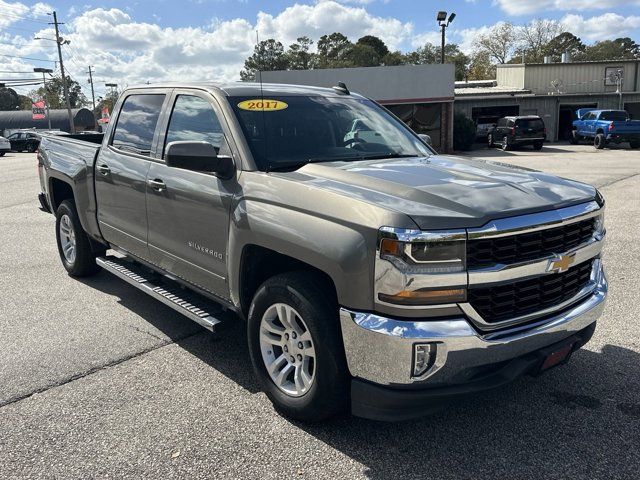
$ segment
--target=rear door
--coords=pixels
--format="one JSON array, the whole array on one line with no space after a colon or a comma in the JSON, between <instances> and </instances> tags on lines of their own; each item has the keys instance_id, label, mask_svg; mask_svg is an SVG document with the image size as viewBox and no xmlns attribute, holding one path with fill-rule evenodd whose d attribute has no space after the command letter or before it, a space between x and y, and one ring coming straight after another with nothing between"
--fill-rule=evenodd
<instances>
[{"instance_id":1,"label":"rear door","mask_svg":"<svg viewBox=\"0 0 640 480\"><path fill-rule=\"evenodd\" d=\"M162 128L165 135L159 142L156 161L150 167L147 177L148 243L152 262L170 273L220 297L228 298L227 275L227 252L229 215L232 198L238 187L236 179L222 180L212 174L170 167L165 164L166 145L174 141L205 141L214 145L220 155L232 155L230 144L231 135L217 102L210 94L203 91L175 89L169 107L170 115Z\"/></svg>"},{"instance_id":2,"label":"rear door","mask_svg":"<svg viewBox=\"0 0 640 480\"><path fill-rule=\"evenodd\" d=\"M102 234L107 241L145 260L149 257L147 245L146 177L151 161L151 156L157 140L157 126L163 105L168 96L164 91L145 90L138 93L134 91L125 97L107 144L102 147L96 161L95 176L95 187L98 210L98 220Z\"/></svg>"}]
</instances>

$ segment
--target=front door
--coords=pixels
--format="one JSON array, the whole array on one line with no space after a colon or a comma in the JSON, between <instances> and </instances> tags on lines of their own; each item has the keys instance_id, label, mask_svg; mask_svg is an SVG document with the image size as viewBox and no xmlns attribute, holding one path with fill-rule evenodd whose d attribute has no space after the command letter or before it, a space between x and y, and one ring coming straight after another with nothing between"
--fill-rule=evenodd
<instances>
[{"instance_id":1,"label":"front door","mask_svg":"<svg viewBox=\"0 0 640 480\"><path fill-rule=\"evenodd\" d=\"M154 142L155 131L166 95L162 93L148 94L131 94L124 100L108 145L102 148L96 161L95 172L95 188L98 207L98 222L104 238L111 243L143 259L148 259L147 236L146 186L146 176L151 162L150 157Z\"/></svg>"},{"instance_id":2,"label":"front door","mask_svg":"<svg viewBox=\"0 0 640 480\"><path fill-rule=\"evenodd\" d=\"M157 161L152 164L147 175L148 242L151 261L170 273L218 296L228 299L227 272L227 248L230 206L237 184L235 176L229 180L221 180L212 174L170 167L164 163L166 146L173 141L205 141L214 145L219 154L232 155L226 137L230 137L215 99L208 94L176 90L172 98L173 106L166 131L166 136L158 147Z\"/></svg>"}]
</instances>

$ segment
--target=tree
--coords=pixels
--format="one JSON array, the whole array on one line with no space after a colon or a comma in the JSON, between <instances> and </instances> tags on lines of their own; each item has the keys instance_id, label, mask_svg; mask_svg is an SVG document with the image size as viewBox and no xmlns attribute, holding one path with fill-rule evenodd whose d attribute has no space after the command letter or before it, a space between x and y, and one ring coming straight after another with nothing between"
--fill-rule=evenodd
<instances>
[{"instance_id":1,"label":"tree","mask_svg":"<svg viewBox=\"0 0 640 480\"><path fill-rule=\"evenodd\" d=\"M466 77L470 58L460 50L458 45L453 43L445 44L445 62L455 64L455 80L462 80ZM424 46L420 47L415 51L406 55L407 63L416 64L433 64L440 63L441 59L441 47L426 42Z\"/></svg>"},{"instance_id":2,"label":"tree","mask_svg":"<svg viewBox=\"0 0 640 480\"><path fill-rule=\"evenodd\" d=\"M609 60L632 59L640 59L640 47L635 41L628 37L614 39L597 42L591 46L586 47L585 54L584 56L590 60Z\"/></svg>"},{"instance_id":3,"label":"tree","mask_svg":"<svg viewBox=\"0 0 640 480\"><path fill-rule=\"evenodd\" d=\"M506 22L501 22L492 27L488 33L478 35L475 41L476 47L474 52L482 58L488 57L496 62L500 64L505 64L509 60L513 53L516 46L517 38L517 33L513 24Z\"/></svg>"},{"instance_id":4,"label":"tree","mask_svg":"<svg viewBox=\"0 0 640 480\"><path fill-rule=\"evenodd\" d=\"M543 56L550 56L554 62L560 61L563 53L568 52L570 53L572 58L576 60L582 59L584 56L586 45L581 40L581 39L569 32L563 32L554 38L543 48Z\"/></svg>"},{"instance_id":5,"label":"tree","mask_svg":"<svg viewBox=\"0 0 640 480\"><path fill-rule=\"evenodd\" d=\"M244 69L240 72L240 76L243 81L254 81L258 71L286 70L289 65L289 57L285 54L283 45L279 42L273 39L268 39L260 42L254 48L254 53L244 61Z\"/></svg>"},{"instance_id":6,"label":"tree","mask_svg":"<svg viewBox=\"0 0 640 480\"><path fill-rule=\"evenodd\" d=\"M387 66L394 66L407 64L414 62L410 62L407 56L403 54L399 51L393 51L395 52L390 52L383 57L382 63Z\"/></svg>"},{"instance_id":7,"label":"tree","mask_svg":"<svg viewBox=\"0 0 640 480\"><path fill-rule=\"evenodd\" d=\"M338 68L351 66L349 60L349 55L354 45L349 41L347 37L340 33L335 32L329 35L324 35L317 41L318 59L318 68Z\"/></svg>"},{"instance_id":8,"label":"tree","mask_svg":"<svg viewBox=\"0 0 640 480\"><path fill-rule=\"evenodd\" d=\"M289 64L289 69L294 70L306 70L314 68L316 63L316 54L309 51L314 42L308 36L304 36L297 38L296 42L290 45L287 51L287 55Z\"/></svg>"},{"instance_id":9,"label":"tree","mask_svg":"<svg viewBox=\"0 0 640 480\"><path fill-rule=\"evenodd\" d=\"M378 37L370 35L367 35L360 38L356 43L356 45L365 45L369 46L374 49L380 59L384 58L385 56L389 54L389 50L383 40Z\"/></svg>"},{"instance_id":10,"label":"tree","mask_svg":"<svg viewBox=\"0 0 640 480\"><path fill-rule=\"evenodd\" d=\"M24 95L19 95L20 106L20 110L31 110L32 108L33 103L33 99L28 96Z\"/></svg>"},{"instance_id":11,"label":"tree","mask_svg":"<svg viewBox=\"0 0 640 480\"><path fill-rule=\"evenodd\" d=\"M0 87L0 111L14 111L20 108L20 101L19 96L16 91L11 88Z\"/></svg>"},{"instance_id":12,"label":"tree","mask_svg":"<svg viewBox=\"0 0 640 480\"><path fill-rule=\"evenodd\" d=\"M534 19L528 24L521 27L519 33L519 39L521 47L521 53L524 53L526 62L542 62L545 55L545 50L548 44L563 32L563 27L561 23L555 20L539 19Z\"/></svg>"},{"instance_id":13,"label":"tree","mask_svg":"<svg viewBox=\"0 0 640 480\"><path fill-rule=\"evenodd\" d=\"M42 99L46 99L50 109L65 109L66 105L62 80L62 77L58 75L47 80L46 85L46 93L44 87L39 88L30 92L29 97L34 100ZM67 83L69 95L70 108L79 108L88 104L87 98L83 93L79 83L67 76Z\"/></svg>"},{"instance_id":14,"label":"tree","mask_svg":"<svg viewBox=\"0 0 640 480\"><path fill-rule=\"evenodd\" d=\"M358 67L367 67L380 66L382 62L382 59L374 47L366 44L355 44L351 49L348 56L349 66Z\"/></svg>"},{"instance_id":15,"label":"tree","mask_svg":"<svg viewBox=\"0 0 640 480\"><path fill-rule=\"evenodd\" d=\"M468 70L468 80L479 80L496 79L496 67L494 63L493 64L489 53L485 51L477 51L472 54Z\"/></svg>"}]
</instances>

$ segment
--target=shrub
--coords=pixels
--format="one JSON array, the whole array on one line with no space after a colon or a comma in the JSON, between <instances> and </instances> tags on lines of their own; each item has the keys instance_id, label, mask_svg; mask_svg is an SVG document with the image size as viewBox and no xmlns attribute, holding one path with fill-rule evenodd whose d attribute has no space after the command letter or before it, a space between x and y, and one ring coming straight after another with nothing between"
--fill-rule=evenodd
<instances>
[{"instance_id":1,"label":"shrub","mask_svg":"<svg viewBox=\"0 0 640 480\"><path fill-rule=\"evenodd\" d=\"M453 139L453 144L454 150L458 150L462 151L469 150L474 142L476 137L476 127L474 122L463 114L458 112L454 114Z\"/></svg>"}]
</instances>

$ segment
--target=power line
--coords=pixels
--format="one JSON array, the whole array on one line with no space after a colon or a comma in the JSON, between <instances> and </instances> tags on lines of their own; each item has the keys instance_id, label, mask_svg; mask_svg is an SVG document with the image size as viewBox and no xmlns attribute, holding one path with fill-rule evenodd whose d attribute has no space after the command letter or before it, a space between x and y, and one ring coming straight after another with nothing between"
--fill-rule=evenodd
<instances>
[{"instance_id":1,"label":"power line","mask_svg":"<svg viewBox=\"0 0 640 480\"><path fill-rule=\"evenodd\" d=\"M57 61L48 59L44 59L28 57L15 55L4 54L0 54L0 56L5 57L11 58L15 58L27 60L38 61L54 63L58 63Z\"/></svg>"},{"instance_id":2,"label":"power line","mask_svg":"<svg viewBox=\"0 0 640 480\"><path fill-rule=\"evenodd\" d=\"M36 20L35 17L27 17L11 13L3 12L2 14L3 16L7 16L21 20L33 22L35 23L48 24L48 22L41 20Z\"/></svg>"}]
</instances>

